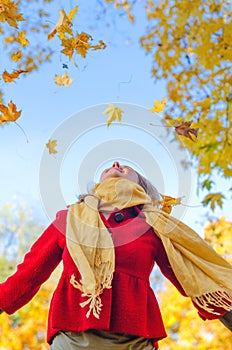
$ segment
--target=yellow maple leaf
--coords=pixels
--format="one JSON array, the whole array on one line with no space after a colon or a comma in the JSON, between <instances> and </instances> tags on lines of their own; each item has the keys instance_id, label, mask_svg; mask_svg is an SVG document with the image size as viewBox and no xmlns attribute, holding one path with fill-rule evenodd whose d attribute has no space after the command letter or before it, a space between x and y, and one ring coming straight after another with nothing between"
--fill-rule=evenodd
<instances>
[{"instance_id":1,"label":"yellow maple leaf","mask_svg":"<svg viewBox=\"0 0 232 350\"><path fill-rule=\"evenodd\" d=\"M50 40L55 36L57 32L67 32L70 34L72 34L72 32L70 29L71 25L72 27L72 23L71 21L68 17L63 9L61 9L60 11L59 9L60 16L55 26L52 30L48 35L48 40Z\"/></svg>"},{"instance_id":2,"label":"yellow maple leaf","mask_svg":"<svg viewBox=\"0 0 232 350\"><path fill-rule=\"evenodd\" d=\"M73 36L69 37L65 36L61 39L62 45L64 48L61 52L67 56L68 56L71 60L74 53L74 51L78 54L85 58L88 50L91 49L96 50L100 49L104 49L106 48L106 44L101 40L99 40L98 44L94 45L93 45L88 41L92 40L92 37L88 33L82 32L81 33L76 35L76 37Z\"/></svg>"},{"instance_id":3,"label":"yellow maple leaf","mask_svg":"<svg viewBox=\"0 0 232 350\"><path fill-rule=\"evenodd\" d=\"M68 77L68 73L65 71L63 75L59 76L60 75L55 75L55 78L54 79L56 84L60 86L68 86L72 83L73 79L73 78Z\"/></svg>"},{"instance_id":4,"label":"yellow maple leaf","mask_svg":"<svg viewBox=\"0 0 232 350\"><path fill-rule=\"evenodd\" d=\"M24 21L22 14L18 13L18 5L13 2L9 0L8 2L4 1L0 2L0 22L6 22L11 26L15 28L18 28L17 22L20 21Z\"/></svg>"},{"instance_id":5,"label":"yellow maple leaf","mask_svg":"<svg viewBox=\"0 0 232 350\"><path fill-rule=\"evenodd\" d=\"M8 83L12 82L17 78L18 78L19 75L23 73L27 73L29 71L25 70L15 70L11 73L10 73L6 71L3 72L2 76L5 82Z\"/></svg>"},{"instance_id":6,"label":"yellow maple leaf","mask_svg":"<svg viewBox=\"0 0 232 350\"><path fill-rule=\"evenodd\" d=\"M93 38L88 34L84 32L80 32L82 33L78 34L75 40L75 48L78 54L80 54L84 59L86 56L87 50L91 48L91 44L88 41Z\"/></svg>"},{"instance_id":7,"label":"yellow maple leaf","mask_svg":"<svg viewBox=\"0 0 232 350\"><path fill-rule=\"evenodd\" d=\"M15 104L11 101L8 103L8 107L3 104L0 104L0 112L2 113L0 116L0 125L4 123L11 122L13 122L17 120L21 115L21 110L19 111L17 111L17 108Z\"/></svg>"},{"instance_id":8,"label":"yellow maple leaf","mask_svg":"<svg viewBox=\"0 0 232 350\"><path fill-rule=\"evenodd\" d=\"M17 51L11 54L11 59L15 62L19 62L17 61L21 60L22 56L23 56L21 51Z\"/></svg>"},{"instance_id":9,"label":"yellow maple leaf","mask_svg":"<svg viewBox=\"0 0 232 350\"><path fill-rule=\"evenodd\" d=\"M157 100L154 101L154 107L150 109L153 113L154 112L158 113L163 111L166 105L167 100L166 97L164 97L161 102Z\"/></svg>"},{"instance_id":10,"label":"yellow maple leaf","mask_svg":"<svg viewBox=\"0 0 232 350\"><path fill-rule=\"evenodd\" d=\"M57 153L57 150L55 148L57 145L57 140L53 140L49 139L49 140L46 144L47 149L48 147L49 153L49 154L53 154Z\"/></svg>"},{"instance_id":11,"label":"yellow maple leaf","mask_svg":"<svg viewBox=\"0 0 232 350\"><path fill-rule=\"evenodd\" d=\"M71 59L73 55L75 46L75 38L71 37L72 38L63 38L62 41L62 46L64 46L64 48L61 52L67 56Z\"/></svg>"},{"instance_id":12,"label":"yellow maple leaf","mask_svg":"<svg viewBox=\"0 0 232 350\"><path fill-rule=\"evenodd\" d=\"M27 46L29 43L28 39L25 38L26 31L21 31L23 32L18 32L18 35L17 42L23 47Z\"/></svg>"},{"instance_id":13,"label":"yellow maple leaf","mask_svg":"<svg viewBox=\"0 0 232 350\"><path fill-rule=\"evenodd\" d=\"M107 126L109 127L111 123L115 120L119 121L120 123L122 120L122 114L125 112L120 108L115 106L114 104L110 103L107 108L103 111L103 114L108 114L109 116L107 120Z\"/></svg>"},{"instance_id":14,"label":"yellow maple leaf","mask_svg":"<svg viewBox=\"0 0 232 350\"><path fill-rule=\"evenodd\" d=\"M222 193L218 192L220 193L211 193L206 196L202 202L204 206L210 204L210 208L213 210L214 210L216 205L217 205L221 208L222 208L223 200L225 197Z\"/></svg>"}]
</instances>

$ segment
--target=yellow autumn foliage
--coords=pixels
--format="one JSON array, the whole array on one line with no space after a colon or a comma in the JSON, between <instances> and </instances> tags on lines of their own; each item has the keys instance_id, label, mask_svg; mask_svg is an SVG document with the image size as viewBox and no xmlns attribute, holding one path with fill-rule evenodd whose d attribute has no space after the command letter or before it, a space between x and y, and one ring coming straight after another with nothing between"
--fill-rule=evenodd
<instances>
[{"instance_id":1,"label":"yellow autumn foliage","mask_svg":"<svg viewBox=\"0 0 232 350\"><path fill-rule=\"evenodd\" d=\"M192 164L196 167L199 178L199 183L204 190L203 184L206 179L212 181L218 174L225 178L232 178L232 76L232 27L231 2L226 0L217 1L211 0L204 2L199 0L193 1L145 0L141 7L146 11L147 19L145 34L141 33L140 42L141 46L152 59L151 70L155 82L166 81L167 93L167 103L163 115L163 121L167 127L167 132L173 132L172 126L177 123L192 122L192 127L200 130L196 141L179 136L176 137L182 147L189 149L193 160ZM127 6L133 14L135 22L140 20L135 14L136 1L111 0L105 0L106 3L112 4L117 8L127 9L122 5L127 2ZM206 200L203 204L213 208L215 203L213 196L211 201Z\"/></svg>"},{"instance_id":2,"label":"yellow autumn foliage","mask_svg":"<svg viewBox=\"0 0 232 350\"><path fill-rule=\"evenodd\" d=\"M160 342L160 348L163 350L190 350L194 349L201 350L225 350L223 349L232 350L232 342L231 333L219 320L204 321L200 318L197 311L192 304L190 298L183 297L169 281L165 281L164 287L159 294L161 309L168 336L166 339ZM205 239L217 252L225 257L228 261L232 262L232 242L231 238L232 232L232 222L229 222L223 217L217 221L207 224L204 231Z\"/></svg>"},{"instance_id":3,"label":"yellow autumn foliage","mask_svg":"<svg viewBox=\"0 0 232 350\"><path fill-rule=\"evenodd\" d=\"M44 284L36 295L29 303L12 315L8 315L5 313L0 314L0 349L9 350L22 350L26 349L35 350L48 350L49 346L46 341L48 309L51 297L59 277L61 269L58 267L51 276L48 281Z\"/></svg>"},{"instance_id":4,"label":"yellow autumn foliage","mask_svg":"<svg viewBox=\"0 0 232 350\"><path fill-rule=\"evenodd\" d=\"M157 1L147 0L146 8L148 23L147 33L141 37L140 44L147 53L152 55L152 72L156 80L167 78L167 97L168 101L163 119L167 126L173 125L174 121L193 121L193 127L199 129L198 140L194 143L187 139L178 138L181 146L189 149L193 156L201 182L207 178L212 180L217 170L225 178L232 177L232 108L231 94L232 68L232 48L231 44L232 32L231 3L225 0L218 2L211 0L203 3L199 0L193 1L173 1L163 0ZM213 203L209 201L208 204L213 207Z\"/></svg>"},{"instance_id":5,"label":"yellow autumn foliage","mask_svg":"<svg viewBox=\"0 0 232 350\"><path fill-rule=\"evenodd\" d=\"M172 284L168 280L165 283L165 289L159 293L162 314L168 337L160 342L160 350L190 350L194 349L201 350L225 350L223 349L232 350L231 333L219 320L207 320L205 321L200 318L197 311L192 304L190 299L182 296Z\"/></svg>"}]
</instances>

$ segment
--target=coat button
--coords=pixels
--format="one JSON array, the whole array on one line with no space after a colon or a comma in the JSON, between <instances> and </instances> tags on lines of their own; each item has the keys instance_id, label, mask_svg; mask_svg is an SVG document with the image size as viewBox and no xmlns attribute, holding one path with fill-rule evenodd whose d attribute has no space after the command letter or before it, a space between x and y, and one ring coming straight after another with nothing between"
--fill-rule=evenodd
<instances>
[{"instance_id":1,"label":"coat button","mask_svg":"<svg viewBox=\"0 0 232 350\"><path fill-rule=\"evenodd\" d=\"M122 222L124 218L124 217L123 213L119 212L118 212L114 214L114 220L118 223Z\"/></svg>"}]
</instances>

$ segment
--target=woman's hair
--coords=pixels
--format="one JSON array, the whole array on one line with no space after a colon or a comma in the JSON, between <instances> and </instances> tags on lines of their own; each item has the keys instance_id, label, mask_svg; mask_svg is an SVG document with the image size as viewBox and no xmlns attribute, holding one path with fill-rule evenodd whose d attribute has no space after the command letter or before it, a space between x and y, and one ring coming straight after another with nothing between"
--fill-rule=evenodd
<instances>
[{"instance_id":1,"label":"woman's hair","mask_svg":"<svg viewBox=\"0 0 232 350\"><path fill-rule=\"evenodd\" d=\"M138 176L138 183L151 198L154 202L154 200L158 200L158 202L161 198L161 197L158 191L154 185L152 185L152 183L136 171L136 172Z\"/></svg>"}]
</instances>

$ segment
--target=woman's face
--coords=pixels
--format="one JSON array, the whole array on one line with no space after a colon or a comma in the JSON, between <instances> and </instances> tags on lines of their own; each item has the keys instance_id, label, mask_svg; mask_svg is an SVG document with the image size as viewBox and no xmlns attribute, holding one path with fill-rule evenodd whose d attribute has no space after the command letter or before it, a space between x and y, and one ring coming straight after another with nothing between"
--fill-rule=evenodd
<instances>
[{"instance_id":1,"label":"woman's face","mask_svg":"<svg viewBox=\"0 0 232 350\"><path fill-rule=\"evenodd\" d=\"M119 177L127 179L134 182L138 183L138 176L137 174L131 167L123 165L120 165L119 162L114 162L112 166L109 168L105 169L102 173L100 177L100 182L104 181L106 178L115 177Z\"/></svg>"}]
</instances>

